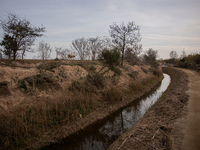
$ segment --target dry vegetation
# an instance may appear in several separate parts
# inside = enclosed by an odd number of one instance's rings
[[[125,133],[118,138],[109,148],[113,150],[116,149],[124,149],[128,150],[137,149],[145,150],[152,149],[157,149],[162,150],[171,149],[174,144],[178,142],[176,140],[181,138],[182,135],[176,135],[175,132],[179,129],[176,129],[175,124],[176,119],[182,115],[183,107],[186,106],[188,100],[188,96],[186,92],[188,88],[187,81],[188,83],[188,78],[187,74],[182,71],[171,68],[163,68],[163,72],[169,74],[171,77],[171,82],[168,88],[163,95],[149,111],[130,129]],[[180,136],[179,138],[176,136]]]
[[[38,148],[52,142],[54,142],[66,136],[79,129],[70,128],[73,124],[83,120],[91,113],[104,108],[109,108],[123,102],[125,103],[129,102],[127,96],[134,95],[140,91],[144,91],[150,87],[152,88],[162,77],[161,69],[156,69],[146,65],[140,66],[133,66],[125,64],[123,68],[113,69],[113,71],[102,68],[102,63],[97,61],[57,61],[53,60],[49,61],[23,60],[25,61],[17,60],[13,61],[9,60],[1,60],[0,73],[0,117],[1,121],[0,128],[0,147],[3,149],[31,149]],[[64,136],[63,133],[56,133],[57,138],[55,138],[54,132],[64,126],[68,126],[69,132],[68,130]],[[102,76],[102,72],[106,71]]]

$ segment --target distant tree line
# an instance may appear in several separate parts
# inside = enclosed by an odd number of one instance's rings
[[[139,63],[144,62],[153,66],[156,66],[157,51],[156,51],[151,48],[142,55],[141,56],[142,48],[142,44],[140,44],[141,38],[140,27],[133,22],[127,22],[127,26],[123,22],[119,25],[115,23],[109,26],[110,28],[109,32],[110,36],[108,37],[100,37],[78,38],[72,41],[70,48],[59,47],[55,47],[54,49],[56,53],[56,59],[69,59],[67,54],[72,54],[76,56],[75,60],[76,59],[83,60],[95,60],[100,58],[98,57],[103,50],[119,49],[121,59],[120,63],[122,67],[123,65],[124,59],[134,65]],[[8,13],[7,18],[0,20],[0,25],[3,30],[3,38],[0,42],[1,49],[0,50],[0,58],[16,59],[21,57],[23,59],[27,52],[37,52],[38,54],[35,58],[46,59],[51,58],[51,53],[53,49],[49,44],[44,41],[39,42],[37,50],[34,50],[32,47],[37,37],[42,37],[46,31],[44,26],[36,27],[32,26],[29,20],[20,17],[13,13]]]
[[[198,52],[189,54],[188,55],[184,49],[178,58],[178,53],[176,51],[172,50],[169,55],[170,57],[170,59],[163,60],[164,62],[175,66],[176,67],[187,68],[200,71],[200,53]]]

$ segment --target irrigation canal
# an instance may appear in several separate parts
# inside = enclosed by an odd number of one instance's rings
[[[134,101],[123,109],[120,109],[116,112],[104,119],[102,121],[89,126],[89,127],[75,135],[69,137],[65,139],[63,139],[62,143],[53,144],[42,149],[43,150],[98,150],[103,150],[105,149],[116,140],[119,136],[125,132],[137,122],[146,112],[162,95],[163,93],[167,88],[171,81],[170,76],[164,73],[164,77],[162,81],[151,91],[139,99]]]

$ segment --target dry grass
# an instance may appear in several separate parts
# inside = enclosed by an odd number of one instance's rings
[[[11,94],[8,88],[8,82],[4,81],[5,82],[0,82],[0,96],[6,96]]]
[[[44,70],[48,70],[53,71],[53,68],[57,68],[61,65],[77,65],[82,67],[89,72],[88,76],[78,79],[72,78],[75,80],[65,82],[70,85],[63,88],[63,92],[60,97],[53,98],[53,96],[50,98],[33,95],[30,94],[26,96],[33,96],[24,100],[19,104],[21,105],[16,105],[9,113],[4,111],[0,112],[0,117],[1,121],[0,128],[0,147],[3,149],[31,149],[30,145],[34,143],[45,143],[45,134],[50,134],[54,129],[58,129],[64,125],[71,125],[71,123],[75,122],[82,118],[86,116],[97,109],[104,108],[111,105],[115,105],[117,102],[121,102],[125,91],[121,88],[116,88],[116,75],[112,78],[105,76],[100,76],[96,73],[98,69],[95,65],[98,63],[91,61],[60,61],[48,60],[41,64],[37,69]],[[41,74],[24,78],[19,82],[22,88],[28,88],[33,88],[34,82],[37,89],[44,89],[48,90],[52,88],[54,91],[60,89],[59,82],[53,79],[56,77],[50,76],[49,71],[45,72],[41,72]],[[135,92],[141,91],[146,85],[151,83],[152,78],[145,81],[145,85],[141,85],[140,81],[135,81],[130,84],[131,94]],[[39,61],[28,60],[24,63],[38,63]],[[59,75],[66,79],[64,72],[59,72]],[[107,81],[109,80],[113,80],[113,84],[108,84]],[[51,73],[54,75],[56,71]]]
[[[102,95],[103,93],[103,99],[102,97],[103,101],[110,103],[119,102],[117,101],[122,101],[123,93],[122,89],[121,88],[117,88],[113,86],[109,87],[108,89],[104,89]]]
[[[46,132],[63,125],[69,124],[69,123],[77,120],[77,118],[83,117],[91,112],[95,106],[95,101],[92,96],[87,94],[83,94],[80,92],[75,92],[74,95],[58,99],[48,99],[42,98],[29,101],[24,101],[24,103],[19,106],[9,113],[5,112],[1,112],[0,117],[1,121],[0,128],[0,135],[1,143],[0,141],[1,148],[6,149],[11,149],[28,148],[27,146],[31,143],[43,140],[42,135]]]

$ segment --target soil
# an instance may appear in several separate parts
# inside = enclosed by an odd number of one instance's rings
[[[163,95],[151,109],[130,129],[125,133],[118,138],[114,143],[109,146],[109,149],[115,150],[116,149],[128,150],[137,149],[145,150],[148,149],[174,149],[195,150],[199,149],[200,145],[199,141],[200,139],[200,131],[199,127],[200,123],[200,111],[199,91],[200,75],[194,71],[174,68],[167,68],[163,67],[163,72],[169,74],[171,77],[171,83],[168,88]]]

